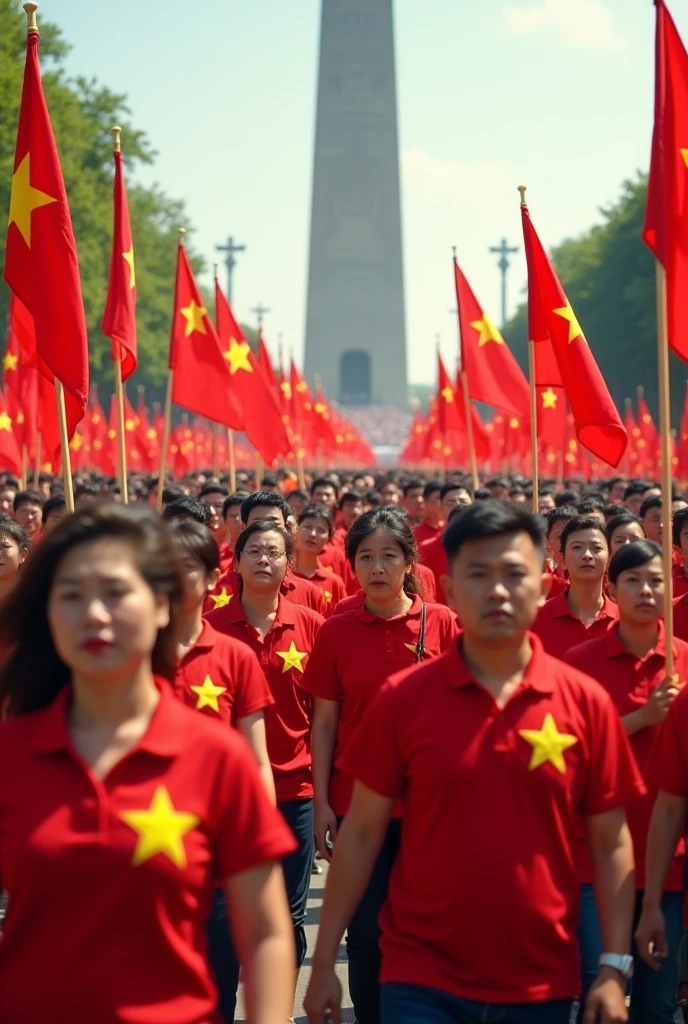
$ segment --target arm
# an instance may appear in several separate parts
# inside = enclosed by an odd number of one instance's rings
[[[642,729],[651,726],[660,724],[665,718],[672,703],[679,691],[677,687],[678,676],[666,677],[655,689],[643,706],[634,712],[630,713],[622,718],[622,723],[628,735],[632,735]]]
[[[261,779],[272,804],[276,806],[276,798],[274,778],[267,750],[265,725],[263,711],[258,712],[237,719],[236,726],[238,730],[245,738],[249,744],[258,764]]]
[[[330,861],[331,855],[326,840],[328,832],[332,843],[335,839],[337,834],[336,818],[329,805],[328,790],[340,713],[340,702],[314,697],[311,744],[312,748],[312,770],[314,790],[315,835],[317,846],[321,855]]]
[[[645,890],[641,917],[635,935],[638,950],[643,959],[655,970],[659,969],[661,959],[665,958],[668,953],[664,916],[660,907],[666,876],[676,851],[678,841],[683,831],[686,814],[686,799],[660,790],[653,809],[647,841]]]
[[[341,987],[336,976],[334,965],[342,935],[358,905],[370,878],[375,861],[385,837],[393,804],[393,800],[376,793],[357,781],[355,786],[351,805],[339,832],[325,891],[316,948],[313,955],[311,979],[304,1003],[311,1024],[324,1024],[328,1012],[335,1024],[339,1024],[340,1016]]]
[[[619,808],[586,818],[589,847],[593,865],[595,896],[600,925],[603,953],[627,954],[630,950],[632,923],[635,900],[635,878],[632,843],[623,808]],[[595,1024],[598,1018],[609,1023],[627,1020],[625,1005],[625,980],[613,968],[603,967],[589,993],[584,1018],[585,1024]]]
[[[293,927],[286,898],[282,870],[278,863],[270,862],[228,878],[225,883],[225,889],[234,939],[236,943],[243,974],[248,1019],[253,1024],[269,1024],[288,1019],[293,1010],[294,956]]]

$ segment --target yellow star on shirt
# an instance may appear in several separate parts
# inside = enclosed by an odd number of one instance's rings
[[[218,699],[222,693],[226,693],[226,687],[217,686],[213,683],[209,674],[207,674],[203,682],[202,686],[191,686],[190,689],[197,695],[198,699],[196,705],[196,709],[200,710],[205,707],[209,707],[219,714],[219,704]]]
[[[283,674],[292,668],[302,673],[304,671],[302,663],[306,656],[306,652],[299,652],[296,647],[292,639],[288,651],[280,651],[274,652],[284,660]]]
[[[228,594],[224,586],[219,594],[210,594],[209,596],[213,603],[213,610],[227,606],[231,600],[233,595],[232,594]]]
[[[446,386],[440,393],[441,395],[447,403],[453,402],[454,398],[454,394],[453,390],[450,386]]]
[[[540,730],[525,729],[519,730],[519,735],[531,745],[533,749],[529,766],[529,772],[544,764],[549,762],[562,774],[566,774],[566,763],[562,752],[578,743],[577,737],[569,734],[559,732],[554,719],[551,713],[547,713],[542,726]]]
[[[205,307],[197,305],[193,298],[189,305],[180,309],[181,313],[187,321],[185,328],[185,337],[189,337],[192,333],[197,332],[205,335],[207,333],[204,318],[207,314]]]
[[[569,331],[568,340],[569,344],[578,337],[584,337],[581,327],[570,304],[567,299],[567,303],[565,307],[555,308],[553,312],[569,322]]]
[[[164,855],[179,869],[186,867],[187,859],[182,838],[199,824],[200,819],[196,814],[175,811],[167,788],[161,785],[157,787],[149,808],[138,810],[122,811],[119,817],[139,835],[132,861],[134,866],[139,866],[159,853]]]
[[[224,357],[230,365],[230,373],[233,377],[240,369],[252,374],[253,370],[249,359],[250,347],[247,342],[238,342],[233,336],[229,342],[229,349],[224,353]]]
[[[323,590],[322,595],[324,599],[327,603],[331,603],[332,599],[332,594],[331,592],[327,590]]]
[[[487,314],[483,311],[482,319],[471,322],[471,326],[479,332],[478,344],[479,348],[485,346],[488,342],[492,341],[498,344],[504,344],[503,338],[497,327],[493,323]]]
[[[11,429],[12,421],[10,417],[5,411],[0,412],[0,430],[9,432]]]
[[[30,154],[28,151],[12,176],[12,181],[10,202],[9,225],[15,223],[24,240],[29,248],[31,247],[31,215],[34,210],[57,201],[57,199],[33,187],[30,182]]]
[[[555,409],[557,405],[558,396],[554,390],[550,387],[541,393],[543,409]]]
[[[415,655],[417,654],[417,644],[408,643],[404,643],[404,646]]]
[[[127,252],[123,252],[122,256],[129,266],[130,270],[129,287],[131,289],[135,288],[135,265],[133,243]]]
[[[5,372],[10,371],[16,370],[18,362],[18,356],[10,352],[6,352],[6,353],[3,359],[3,368]]]

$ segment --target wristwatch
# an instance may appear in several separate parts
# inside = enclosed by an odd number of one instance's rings
[[[607,966],[616,970],[627,980],[631,978],[633,974],[633,957],[630,955],[624,955],[608,953],[602,953],[599,959],[599,967]]]

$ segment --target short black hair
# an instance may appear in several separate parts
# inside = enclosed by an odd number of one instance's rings
[[[235,492],[227,495],[223,500],[222,509],[222,517],[225,518],[229,509],[237,505],[241,506],[247,495],[245,494],[240,494]]]
[[[377,507],[381,506],[381,496],[379,491],[372,489],[367,491],[364,499],[365,503],[373,507]]]
[[[601,501],[594,498],[585,498],[578,503],[577,508],[577,514],[580,516],[589,516],[596,513],[601,513],[604,517],[604,506]]]
[[[639,512],[640,517],[644,518],[647,512],[655,508],[659,508],[661,511],[662,505],[662,498],[657,495],[653,495],[645,499],[644,499],[640,507]]]
[[[643,494],[653,486],[651,483],[643,480],[632,480],[626,487],[624,493],[624,501],[627,501],[631,497],[639,494]]]
[[[328,477],[321,476],[313,480],[310,490],[311,497],[316,487],[331,487],[337,496],[338,489],[337,485]]]
[[[466,485],[460,482],[453,481],[449,481],[442,485],[440,492],[440,498],[442,501],[449,492],[456,490],[461,490],[466,491],[470,496],[470,491]]]
[[[14,500],[13,509],[15,513],[24,505],[33,504],[38,504],[42,508],[45,502],[45,497],[40,491],[31,489],[16,492]]]
[[[634,524],[639,525],[642,529],[643,525],[641,519],[637,516],[631,513],[627,510],[615,516],[608,521],[605,532],[607,537],[608,545],[611,545],[612,537],[616,530],[624,526]]]
[[[628,513],[628,509],[624,505],[613,503],[604,506],[603,511],[606,519],[609,520],[612,518]]]
[[[214,493],[218,493],[227,496],[229,492],[226,486],[218,482],[210,482],[203,485],[198,494],[198,497],[201,498],[206,495]]]
[[[492,500],[492,496],[490,490],[485,487],[476,489],[474,496],[474,502],[483,502],[488,500]]]
[[[460,514],[451,519],[443,534],[443,545],[450,563],[454,560],[465,543],[476,540],[524,533],[530,538],[536,550],[544,556],[544,533],[542,519],[521,505],[508,503],[493,499],[488,499],[465,507]]]
[[[580,499],[580,495],[578,492],[571,490],[565,490],[555,495],[555,505],[557,508],[564,507],[569,507],[577,505]]]
[[[293,497],[298,498],[299,500],[308,502],[310,501],[310,497],[308,493],[302,490],[298,489],[292,489],[286,496],[285,500],[289,503],[289,499]]]
[[[190,519],[204,526],[208,526],[212,518],[212,513],[210,507],[198,498],[190,496],[184,496],[170,502],[162,512],[162,518],[167,521],[182,519]]]
[[[577,509],[573,506],[564,506],[560,507],[556,507],[545,514],[546,530],[546,536],[548,537],[556,523],[564,520],[569,521],[577,515]]]
[[[498,487],[504,488],[508,489],[509,485],[508,480],[504,477],[496,477],[488,480],[485,485],[487,489]]]
[[[684,509],[680,509],[674,514],[672,524],[672,539],[673,543],[676,547],[680,547],[682,530],[688,525],[688,508]]]
[[[189,554],[203,565],[208,575],[220,567],[220,559],[218,545],[214,535],[208,527],[192,519],[173,520],[168,527],[171,538],[177,549]]]
[[[64,496],[56,494],[47,499],[44,504],[42,510],[42,525],[45,525],[51,513],[56,510],[65,508],[66,504]]]
[[[402,492],[404,498],[406,498],[411,490],[424,489],[424,483],[419,479],[415,478],[410,480],[403,485]]]
[[[569,539],[573,534],[587,530],[595,530],[600,533],[607,544],[606,530],[606,526],[600,523],[599,519],[589,516],[575,516],[566,526],[562,532],[560,540],[562,555],[565,555],[566,546]]]
[[[322,519],[326,524],[328,528],[329,540],[332,539],[334,532],[334,520],[328,508],[320,503],[313,503],[306,506],[299,515],[297,520],[298,526],[308,518]]]
[[[276,474],[270,473],[266,473],[263,477],[261,483],[261,487],[263,488],[268,486],[273,487],[278,486],[278,478]]]
[[[423,497],[427,500],[437,493],[441,493],[442,487],[442,483],[437,480],[432,480],[425,484],[423,492]]]
[[[162,502],[167,505],[180,498],[186,497],[184,491],[176,487],[164,487],[162,494]]]
[[[639,539],[623,546],[616,551],[611,560],[608,569],[608,581],[615,585],[621,573],[642,567],[656,557],[662,557],[662,549],[660,545],[653,541],[645,539]]]
[[[360,502],[364,502],[364,494],[357,490],[350,490],[344,492],[339,499],[338,506],[341,511],[346,504],[356,504]]]
[[[85,495],[97,498],[100,496],[101,492],[99,487],[91,483],[82,483],[75,488],[74,494],[76,499]]]
[[[251,512],[258,507],[271,507],[278,508],[282,511],[285,525],[289,517],[292,513],[284,497],[280,493],[258,490],[251,494],[242,502],[241,509],[241,518],[244,525],[246,525]]]
[[[31,545],[27,534],[22,526],[10,517],[6,516],[0,520],[0,537],[4,536],[9,537],[14,540],[19,550],[28,549]]]

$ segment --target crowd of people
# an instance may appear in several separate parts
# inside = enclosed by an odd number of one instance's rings
[[[442,482],[397,473],[309,475],[303,490],[284,474],[240,474],[231,493],[226,479],[202,473],[166,485],[157,509],[158,481],[132,478],[127,506],[111,482],[78,474],[71,516],[57,480],[44,475],[25,491],[9,473],[0,475],[0,878],[6,906],[0,941],[0,1023],[225,1024],[234,1021],[240,977],[250,1024],[279,1024],[292,1018],[297,978],[308,953],[304,926],[311,876],[329,865],[305,1007],[311,1024],[340,1020],[341,987],[334,965],[345,932],[349,990],[358,1024],[597,1024],[666,1024],[688,1000],[688,970],[683,972],[685,824],[688,775],[688,500],[675,492],[672,537],[662,536],[662,492],[650,481],[618,479],[539,488],[537,514],[526,480],[494,477],[474,492],[459,473]],[[664,610],[673,601],[672,669],[668,673]],[[673,578],[664,579],[662,544],[673,546]]]

